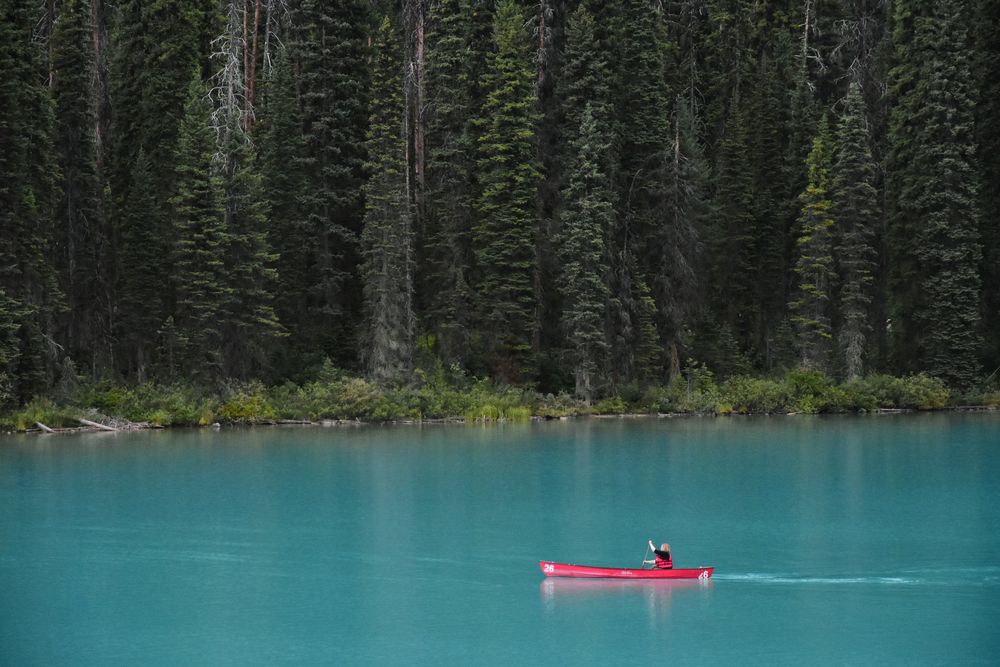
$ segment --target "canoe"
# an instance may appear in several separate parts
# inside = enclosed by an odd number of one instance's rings
[[[545,576],[550,577],[601,578],[634,579],[697,579],[706,580],[712,576],[714,567],[659,569],[627,568],[609,568],[557,563],[546,561],[540,561],[540,566]]]

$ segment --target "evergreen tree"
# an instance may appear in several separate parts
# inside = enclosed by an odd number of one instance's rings
[[[112,192],[119,207],[126,200],[131,181],[128,171],[135,163],[140,147],[146,151],[157,181],[157,200],[161,205],[173,194],[174,156],[180,122],[185,112],[189,80],[193,69],[203,71],[208,67],[210,43],[219,32],[220,14],[216,0],[124,0],[118,3],[112,61]]]
[[[53,114],[51,98],[45,84],[47,71],[43,44],[33,39],[33,30],[38,21],[38,5],[30,0],[11,0],[0,9],[0,66],[5,74],[0,79],[0,172],[0,291],[5,293],[3,328],[7,333],[7,350],[0,372],[6,372],[9,389],[15,402],[22,402],[47,390],[51,384],[58,338],[54,318],[64,304],[47,254],[53,245],[54,194],[57,190],[58,166],[53,159]],[[16,345],[10,342],[9,335],[16,335]]]
[[[629,0],[621,4],[614,27],[618,50],[613,68],[617,107],[615,111],[619,164],[615,173],[617,180],[617,218],[609,240],[612,272],[611,291],[612,364],[626,382],[648,373],[658,375],[659,369],[641,368],[635,353],[644,346],[659,345],[658,335],[653,341],[643,341],[640,337],[651,330],[638,326],[642,312],[643,284],[648,288],[650,279],[660,268],[657,253],[647,243],[659,226],[658,220],[665,207],[663,187],[670,143],[670,97],[664,76],[666,47],[659,13],[653,10],[647,0]]]
[[[832,232],[833,224],[830,196],[831,139],[827,119],[824,114],[807,161],[809,175],[807,188],[801,195],[802,210],[799,222],[798,255],[794,270],[798,281],[797,289],[788,309],[793,313],[792,322],[796,325],[798,342],[803,367],[826,370],[829,364],[831,335],[830,314],[830,299],[833,282]]]
[[[788,236],[795,216],[788,216],[788,210],[797,208],[797,196],[804,186],[799,175],[805,155],[796,164],[796,178],[790,184],[785,180],[786,138],[789,122],[788,68],[785,61],[790,60],[792,48],[787,30],[778,29],[773,43],[761,56],[753,80],[755,85],[746,89],[746,106],[752,120],[748,125],[748,154],[753,156],[749,164],[752,174],[752,213],[754,221],[753,264],[756,268],[754,287],[755,319],[751,324],[752,345],[759,353],[761,368],[769,370],[774,364],[773,348],[780,323],[784,318],[788,300],[786,285]]]
[[[66,335],[71,356],[92,362],[91,354],[107,353],[109,309],[104,271],[107,239],[99,199],[101,189],[97,173],[94,126],[96,122],[93,84],[95,73],[90,4],[89,0],[66,0],[61,5],[52,36],[53,97],[55,106],[56,144],[59,155],[61,200],[58,206],[58,264],[69,308]]]
[[[356,357],[354,329],[360,304],[360,292],[357,280],[358,243],[363,212],[364,154],[368,82],[367,48],[368,6],[363,0],[349,0],[332,4],[316,0],[299,0],[292,4],[290,15],[292,56],[297,66],[303,127],[305,185],[302,196],[302,208],[309,226],[314,263],[310,270],[311,283],[308,289],[308,318],[304,344],[343,365],[353,363]]]
[[[222,313],[223,371],[225,376],[246,380],[259,377],[267,367],[271,343],[283,332],[274,309],[274,289],[278,275],[274,267],[276,257],[271,251],[267,236],[267,218],[261,180],[245,128],[243,109],[237,107],[228,111],[225,124],[220,128],[218,155],[213,168],[220,172],[224,215],[225,304]]]
[[[474,233],[475,257],[478,271],[477,296],[480,320],[478,332],[487,362],[494,372],[507,381],[520,382],[529,379],[533,371],[533,342],[535,331],[535,274],[536,198],[539,179],[535,139],[535,113],[534,76],[523,30],[523,18],[514,0],[500,0],[495,21],[496,52],[490,77],[491,86],[484,107],[485,131],[480,139],[479,178],[482,193],[477,204],[478,221]]]
[[[716,187],[713,199],[714,223],[709,233],[708,302],[712,316],[708,328],[713,331],[720,325],[729,328],[743,349],[748,345],[751,324],[754,320],[754,293],[755,275],[753,238],[754,234],[754,223],[751,213],[752,195],[748,154],[743,117],[736,99],[734,98],[724,138],[720,147],[715,176]]]
[[[868,339],[871,328],[872,291],[876,264],[874,233],[879,216],[877,193],[874,186],[875,165],[872,159],[864,102],[859,84],[855,81],[850,87],[844,112],[838,128],[836,161],[832,185],[832,200],[836,213],[839,243],[835,250],[841,278],[839,305],[841,323],[838,332],[838,350],[845,375],[850,380],[861,375],[864,369]]]
[[[284,47],[278,51],[263,91],[263,97],[257,126],[259,162],[264,201],[268,212],[268,244],[276,254],[275,264],[277,275],[276,293],[281,295],[276,304],[278,318],[289,333],[288,339],[274,353],[280,374],[296,376],[304,367],[322,360],[319,351],[310,348],[308,333],[311,329],[308,293],[313,280],[310,270],[315,263],[316,243],[310,229],[305,207],[306,159],[302,133],[302,123],[289,54]]]
[[[975,26],[975,52],[978,57],[975,68],[978,73],[978,94],[976,98],[978,158],[981,168],[981,197],[980,234],[983,251],[982,277],[983,289],[983,330],[989,334],[986,338],[986,356],[987,370],[991,372],[1000,366],[1000,187],[995,187],[1000,181],[1000,126],[995,122],[1000,115],[1000,32],[995,27],[1000,24],[1000,4],[992,0],[979,0]]]
[[[680,374],[680,359],[687,354],[681,350],[694,325],[700,304],[699,288],[702,279],[699,275],[704,229],[709,212],[706,196],[708,174],[701,147],[695,136],[695,121],[687,104],[678,99],[673,125],[673,146],[661,172],[660,197],[662,204],[655,213],[655,227],[651,230],[646,244],[652,295],[656,305],[656,321],[660,339],[664,341],[669,363],[667,379]]]
[[[471,232],[476,150],[473,122],[476,109],[473,100],[471,7],[469,0],[441,0],[430,4],[427,29],[424,80],[428,103],[425,114],[426,130],[426,164],[424,229],[420,240],[422,264],[418,295],[423,317],[422,328],[435,336],[441,356],[448,362],[464,364],[469,356],[469,314],[472,297],[469,281],[472,259]]]
[[[605,316],[608,299],[606,239],[614,218],[612,185],[606,173],[607,154],[610,144],[607,129],[598,126],[591,104],[586,104],[573,145],[575,151],[563,195],[564,205],[561,212],[561,240],[559,252],[562,271],[560,289],[564,301],[563,322],[574,373],[576,394],[589,402],[598,386],[598,374],[604,365],[607,343],[605,336]]]
[[[179,370],[187,376],[205,381],[220,379],[223,368],[222,339],[225,307],[232,297],[225,273],[226,250],[230,240],[225,229],[223,180],[213,167],[216,139],[211,123],[212,108],[207,89],[196,72],[188,88],[188,99],[178,135],[175,181],[178,189],[171,201],[174,224],[173,271],[173,286],[175,293],[174,321],[176,329],[175,361]]]
[[[140,383],[147,381],[150,366],[154,363],[155,339],[153,335],[162,323],[166,313],[163,277],[169,273],[166,260],[169,256],[168,233],[163,213],[157,205],[155,196],[156,186],[149,160],[145,152],[140,149],[136,163],[131,171],[132,183],[127,200],[121,214],[121,223],[117,295],[120,312],[116,334],[123,345],[127,363],[128,375]]]
[[[12,404],[14,395],[14,388],[11,368],[18,355],[18,341],[17,334],[19,327],[18,303],[9,298],[4,291],[0,288],[0,409],[8,408]]]
[[[368,372],[379,381],[398,381],[406,378],[412,362],[414,329],[413,296],[413,241],[411,212],[407,194],[406,146],[406,111],[402,94],[403,58],[397,47],[399,41],[388,18],[384,18],[377,35],[372,73],[373,101],[371,106],[367,145],[369,179],[365,187],[366,206],[362,236],[364,299],[366,331],[364,355]]]
[[[980,345],[979,316],[981,246],[978,237],[976,173],[973,168],[973,93],[964,10],[953,16],[949,7],[918,0],[902,0],[896,5],[894,36],[897,64],[892,73],[892,95],[895,102],[891,119],[889,169],[892,208],[890,221],[894,252],[893,312],[892,323],[898,367],[924,369],[962,390],[970,387],[978,374]]]
[[[571,160],[576,151],[576,144],[585,110],[589,104],[595,124],[599,126],[609,124],[612,120],[612,111],[610,83],[610,71],[605,50],[598,38],[596,20],[584,1],[570,16],[566,28],[566,44],[561,75],[557,90],[562,106],[562,131],[560,139],[567,159]],[[615,159],[612,154],[613,146],[609,141],[606,157],[600,162],[608,164],[607,169]]]

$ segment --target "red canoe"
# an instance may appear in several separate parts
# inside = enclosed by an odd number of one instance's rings
[[[625,568],[610,568],[586,566],[540,561],[542,572],[548,577],[603,578],[636,579],[699,579],[706,580],[712,576],[714,567],[661,569]]]

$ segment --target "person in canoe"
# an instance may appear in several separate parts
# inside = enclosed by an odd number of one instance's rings
[[[667,543],[662,543],[659,549],[656,548],[651,540],[649,540],[649,547],[653,552],[655,558],[653,562],[654,568],[659,569],[672,569],[672,558],[670,550],[670,545]]]

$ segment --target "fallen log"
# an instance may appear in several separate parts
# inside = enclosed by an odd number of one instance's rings
[[[117,431],[116,428],[81,418],[78,418],[78,421],[83,424],[89,426],[103,430],[110,431]]]
[[[37,427],[38,427],[43,431],[46,433],[50,433],[51,434],[56,432],[51,428],[44,424],[36,421],[35,423]]]

